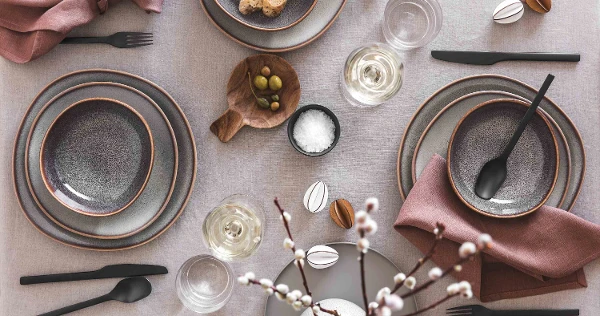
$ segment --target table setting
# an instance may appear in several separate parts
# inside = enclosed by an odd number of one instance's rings
[[[593,145],[600,132],[598,60],[600,3],[589,0],[576,4],[537,0],[440,1],[436,0],[313,1],[275,0],[194,0],[168,3],[160,0],[41,1],[8,0],[0,3],[0,41],[1,199],[4,203],[0,216],[0,315],[367,315],[595,315],[600,313],[600,214],[594,198],[599,184],[600,147]]]

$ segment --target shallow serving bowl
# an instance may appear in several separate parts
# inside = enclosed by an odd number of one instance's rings
[[[123,102],[105,98],[91,98],[74,103],[57,116],[46,133],[41,145],[40,166],[42,177],[48,190],[61,204],[76,212],[91,216],[106,216],[115,214],[123,210],[133,203],[146,186],[152,169],[154,156],[154,141],[148,124],[138,112]]]
[[[246,15],[242,14],[239,10],[239,6],[240,0],[214,0],[218,7],[219,7],[229,16],[241,24],[254,29],[262,31],[278,31],[287,29],[297,24],[307,17],[316,5],[319,0],[288,0],[288,1],[280,16],[276,17],[267,17],[259,11]]]
[[[315,104],[311,104],[309,105],[303,106],[294,112],[290,118],[288,122],[287,131],[289,140],[292,146],[299,152],[307,156],[312,157],[317,157],[325,155],[329,152],[335,147],[338,142],[341,135],[341,127],[338,119],[334,113],[329,109],[321,105]],[[308,152],[302,149],[297,143],[294,137],[293,138],[294,127],[298,119],[302,113],[309,110],[318,110],[322,111],[330,117],[333,122],[335,126],[334,139],[332,144],[326,149],[320,152]]]
[[[447,164],[450,181],[455,192],[468,207],[487,216],[500,217],[517,217],[533,212],[546,202],[553,190],[557,179],[559,162],[559,154],[556,139],[549,122],[539,110],[529,123],[510,156],[507,163],[507,177],[503,185],[491,200],[480,199],[473,191],[479,173],[484,164],[500,155],[528,108],[528,103],[513,99],[495,99],[481,104],[469,111],[459,122],[454,130],[448,147]]]

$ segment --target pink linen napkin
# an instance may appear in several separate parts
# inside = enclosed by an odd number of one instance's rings
[[[23,63],[36,59],[49,51],[62,41],[68,32],[74,28],[88,23],[97,16],[103,13],[112,5],[121,0],[0,0],[0,55],[14,62]],[[139,7],[149,12],[161,13],[163,0],[133,0]]]
[[[434,238],[433,230],[437,221],[446,225],[443,242],[439,246],[432,260],[444,269],[458,260],[458,249],[461,243],[468,241],[475,242],[481,233],[488,233],[494,238],[494,245],[481,257],[465,265],[462,272],[453,274],[457,279],[466,280],[472,283],[474,294],[483,302],[536,295],[587,286],[582,267],[600,256],[600,225],[586,221],[566,211],[544,205],[536,211],[523,217],[508,219],[499,219],[485,216],[471,210],[461,202],[452,189],[447,175],[445,159],[436,154],[430,161],[408,196],[394,225],[395,229],[423,252],[428,250]]]

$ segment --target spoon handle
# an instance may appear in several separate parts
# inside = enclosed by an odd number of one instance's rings
[[[108,294],[95,298],[82,302],[61,308],[53,311],[38,315],[39,316],[57,316],[62,315],[76,311],[85,308],[105,302],[112,300]]]
[[[548,75],[539,91],[533,101],[523,118],[521,120],[517,128],[508,144],[506,146],[501,156],[499,156],[505,160],[507,160],[526,127],[529,122],[535,113],[541,101],[545,95],[548,89],[555,77],[549,73]]]

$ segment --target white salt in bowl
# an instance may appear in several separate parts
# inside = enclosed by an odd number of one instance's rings
[[[336,145],[340,137],[341,133],[340,125],[338,120],[334,113],[326,107],[320,105],[314,104],[299,107],[294,114],[289,118],[287,130],[288,132],[288,137],[293,147],[299,152],[307,156],[314,157],[322,156],[331,151]],[[312,152],[306,151],[299,145],[297,141],[294,137],[294,128],[297,121],[301,114],[309,110],[319,110],[323,112],[330,117],[334,124],[335,128],[333,141],[330,146],[322,151],[316,152]]]

